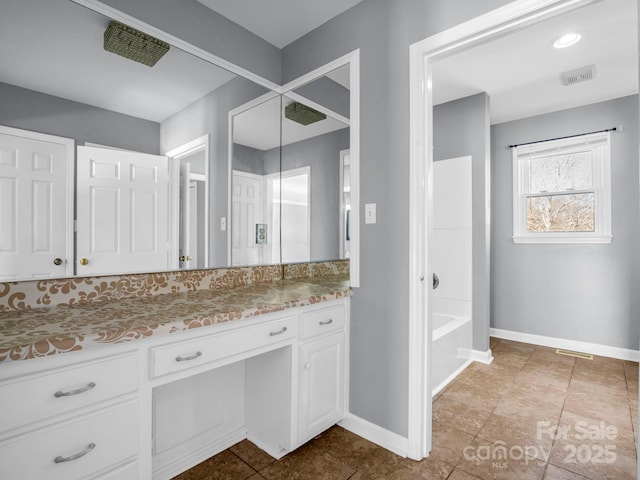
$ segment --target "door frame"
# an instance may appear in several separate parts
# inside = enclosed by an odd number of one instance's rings
[[[170,179],[169,204],[169,257],[168,268],[176,271],[179,267],[178,259],[179,255],[180,205],[180,162],[183,157],[202,151],[205,157],[205,188],[204,217],[207,224],[204,230],[205,260],[205,268],[209,268],[210,247],[209,243],[211,223],[209,217],[210,192],[209,187],[212,183],[210,176],[210,137],[208,133],[181,145],[165,153],[169,160]]]
[[[534,22],[552,17],[591,3],[598,0],[517,0],[418,42],[410,46],[410,199],[409,294],[409,362],[408,457],[418,460],[428,456],[431,449],[432,419],[430,360],[432,298],[430,282],[426,281],[432,273],[431,250],[433,203],[433,116],[432,75],[433,63],[440,56],[464,49],[502,34],[522,28]]]
[[[66,173],[65,229],[64,229],[66,238],[65,249],[66,262],[65,263],[65,275],[70,276],[74,275],[75,258],[74,259],[75,247],[74,228],[75,180],[75,140],[70,138],[41,133],[8,126],[0,125],[0,134],[12,135],[39,141],[60,144],[65,147]]]

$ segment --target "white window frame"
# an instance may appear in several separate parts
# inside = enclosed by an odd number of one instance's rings
[[[611,217],[611,185],[610,162],[610,132],[601,132],[591,134],[518,146],[512,148],[513,168],[513,243],[548,244],[606,244],[612,242]],[[570,153],[574,151],[584,151],[586,148],[592,151],[593,187],[588,189],[576,190],[575,193],[594,193],[595,224],[593,232],[528,232],[527,227],[527,207],[529,162],[537,156],[552,154]]]

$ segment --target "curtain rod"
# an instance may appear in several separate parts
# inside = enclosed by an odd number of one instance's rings
[[[615,131],[622,131],[623,129],[622,125],[610,128],[596,131],[566,136],[553,138],[545,140],[541,140],[529,142],[518,144],[508,145],[506,149],[510,149],[522,146],[540,143],[557,140],[589,135],[599,133]]]

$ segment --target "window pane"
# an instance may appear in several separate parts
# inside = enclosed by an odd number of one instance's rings
[[[584,193],[582,194],[568,194],[531,197],[527,197],[527,231],[532,232],[595,232],[594,193]]]
[[[589,188],[593,186],[592,171],[592,163],[591,152],[587,151],[546,157],[533,158],[530,162],[529,187],[529,193],[557,192],[571,190]]]

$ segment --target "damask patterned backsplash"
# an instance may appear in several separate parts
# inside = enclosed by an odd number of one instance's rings
[[[121,299],[147,297],[169,293],[176,293],[209,289],[230,288],[265,282],[332,275],[349,274],[349,260],[344,260],[296,264],[223,268],[142,274],[84,277],[0,283],[0,312],[23,311],[60,305],[86,304],[100,302],[116,301]]]

